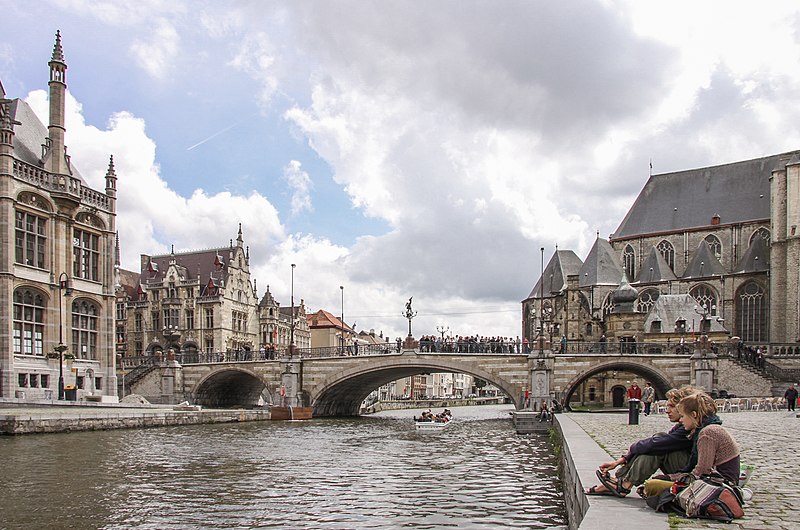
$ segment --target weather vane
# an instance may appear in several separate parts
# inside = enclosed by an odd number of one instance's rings
[[[412,338],[411,320],[417,315],[417,311],[412,310],[412,302],[413,296],[411,296],[406,304],[406,310],[403,316],[408,320],[408,336]]]

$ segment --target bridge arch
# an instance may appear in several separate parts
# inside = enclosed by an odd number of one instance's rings
[[[193,402],[206,407],[222,408],[231,407],[251,407],[257,405],[261,396],[268,388],[265,382],[258,374],[239,367],[228,367],[212,372],[203,377],[192,390]]]
[[[661,372],[654,367],[635,362],[622,360],[616,360],[597,365],[573,378],[566,386],[563,403],[568,404],[573,394],[578,388],[581,383],[594,376],[601,373],[611,371],[622,371],[631,372],[640,376],[646,381],[650,381],[656,392],[657,396],[661,397],[665,396],[666,392],[675,386],[671,380]]]
[[[310,390],[308,396],[315,417],[332,416],[359,416],[361,403],[373,390],[392,381],[416,375],[435,372],[456,373],[463,373],[488,381],[507,395],[517,408],[524,386],[504,379],[481,368],[474,363],[415,357],[413,358],[398,358],[389,362],[385,359],[362,363],[332,375]]]

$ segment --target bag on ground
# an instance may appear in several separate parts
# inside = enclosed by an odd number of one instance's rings
[[[727,483],[720,475],[706,475],[696,478],[692,475],[684,475],[676,484],[687,484],[680,490],[675,493],[675,503],[688,517],[697,518],[704,518],[728,522],[734,519],[743,517],[744,513],[743,507],[744,502],[741,490],[738,486],[733,486]]]

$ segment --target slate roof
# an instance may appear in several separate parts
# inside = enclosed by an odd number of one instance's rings
[[[259,303],[259,307],[274,306],[278,306],[279,304],[274,298],[270,290],[268,284],[266,291],[263,296]]]
[[[230,247],[220,247],[222,248],[154,256],[149,256],[149,262],[155,265],[155,271],[149,271],[147,263],[142,263],[142,281],[145,282],[149,280],[162,281],[169,267],[172,260],[174,260],[179,273],[183,274],[183,280],[198,279],[201,285],[205,285],[211,279],[217,287],[220,281],[227,282],[227,268],[224,264],[218,265],[220,256],[230,251]]]
[[[770,259],[769,243],[763,238],[758,236],[753,238],[751,245],[747,249],[739,262],[732,272],[735,273],[743,273],[764,272],[769,269],[769,257]]]
[[[653,246],[650,251],[647,258],[643,261],[638,273],[635,283],[653,283],[665,281],[672,281],[678,279],[660,252]]]
[[[136,300],[138,288],[140,284],[140,273],[119,268],[119,286],[117,287],[118,291],[121,290],[132,300]]]
[[[11,100],[10,106],[12,119],[20,123],[14,127],[14,157],[22,161],[38,167],[42,167],[42,147],[46,142],[48,135],[48,129],[38,118],[29,105],[23,100],[18,98]],[[70,163],[71,175],[81,180],[84,185],[86,183],[76,168]]]
[[[544,297],[548,297],[553,293],[559,292],[566,288],[567,275],[577,275],[580,273],[583,263],[572,250],[557,250],[554,254],[545,268],[543,274],[543,278],[545,278],[544,289]],[[541,276],[527,298],[539,298],[542,279]]]
[[[676,320],[682,319],[686,321],[687,332],[700,331],[700,323],[703,317],[693,309],[699,304],[690,294],[663,294],[656,299],[645,320],[645,331],[649,333],[652,328],[651,323],[656,320],[660,320],[662,333],[674,333]],[[726,328],[713,316],[710,319],[710,332],[727,332]],[[691,328],[694,321],[694,330]]]
[[[579,286],[584,287],[604,285],[611,286],[619,285],[623,272],[622,266],[616,253],[607,240],[598,237],[588,254],[579,272]]]
[[[614,240],[639,236],[645,234],[671,232],[686,229],[710,226],[712,216],[719,214],[722,224],[770,219],[770,177],[773,169],[784,166],[797,151],[791,152],[723,165],[656,175],[651,176],[622,222],[612,236]]]
[[[698,246],[697,250],[693,253],[692,258],[683,274],[682,278],[686,279],[691,278],[703,278],[713,276],[721,276],[725,274],[725,270],[723,266],[716,257],[708,244],[706,240],[702,240]]]

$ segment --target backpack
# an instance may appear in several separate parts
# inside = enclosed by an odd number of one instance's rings
[[[696,478],[688,473],[675,482],[674,502],[689,518],[704,518],[728,522],[743,517],[744,513],[742,505],[744,504],[742,490],[737,486],[732,486],[720,475],[706,475]]]

